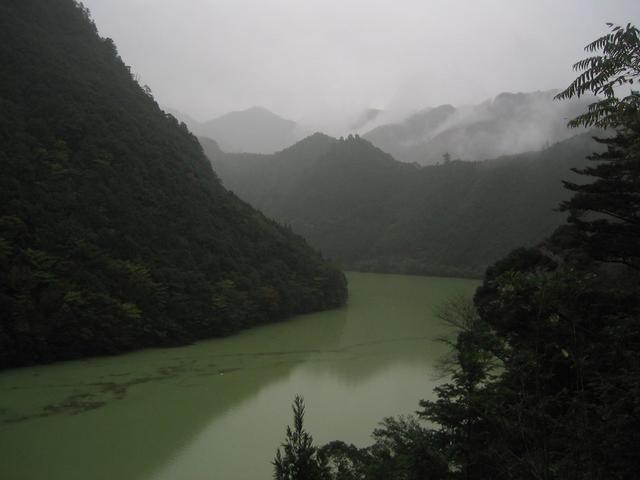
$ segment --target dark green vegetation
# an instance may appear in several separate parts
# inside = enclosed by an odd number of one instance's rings
[[[196,139],[172,117],[162,113],[146,88],[141,88],[118,56],[112,40],[100,38],[86,11],[72,1],[10,0],[0,4],[0,165],[0,312],[0,367],[113,352],[152,345],[177,344],[203,337],[228,334],[238,329],[291,315],[341,305],[346,299],[344,274],[329,265],[299,237],[265,217],[222,187]]]
[[[574,195],[561,206],[570,213],[568,224],[558,228],[542,247],[517,249],[488,269],[482,286],[477,290],[473,305],[457,302],[444,307],[443,318],[459,328],[449,361],[450,381],[436,389],[438,400],[421,402],[418,418],[429,421],[429,426],[412,419],[387,419],[374,435],[375,445],[362,450],[336,441],[316,451],[326,479],[548,479],[636,479],[640,470],[640,280],[640,93],[634,92],[619,100],[611,87],[639,81],[640,75],[640,32],[630,25],[616,28],[585,48],[594,55],[575,66],[584,73],[558,97],[565,99],[589,93],[604,96],[573,124],[612,129],[612,137],[600,141],[607,151],[590,156],[591,166],[577,170],[588,182],[566,184]]]
[[[542,149],[546,146],[566,139],[576,134],[567,128],[565,120],[582,113],[594,98],[582,98],[560,103],[552,101],[556,91],[544,91],[527,93],[503,93],[478,105],[459,108],[448,105],[423,110],[398,123],[378,126],[362,136],[400,161],[429,165],[441,162],[444,154],[449,153],[452,157],[470,161],[483,160],[500,156]]]
[[[314,448],[312,436],[307,432],[303,428],[305,406],[302,396],[296,396],[292,407],[294,419],[294,426],[292,430],[288,425],[286,432],[286,439],[282,446],[282,452],[278,449],[273,463],[275,471],[274,477],[279,480],[284,480],[292,478],[303,478],[306,480],[320,480],[326,476],[326,467],[321,460],[318,454],[318,450]]]
[[[562,187],[561,179],[576,179],[569,169],[585,166],[585,158],[595,147],[589,135],[579,135],[541,151],[481,162],[451,161],[441,165],[425,167],[396,161],[390,156],[357,136],[339,140],[320,134],[316,134],[275,155],[223,154],[212,140],[201,138],[203,147],[226,186],[267,215],[290,226],[326,255],[353,270],[480,277],[489,265],[519,245],[536,245],[563,222],[566,215],[553,210],[570,195]]]

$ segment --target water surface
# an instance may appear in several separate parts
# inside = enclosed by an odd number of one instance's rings
[[[432,388],[437,384],[435,365],[447,348],[435,339],[447,333],[434,314],[441,302],[456,295],[471,295],[478,282],[462,279],[349,273],[349,305],[338,310],[303,316],[278,324],[256,328],[228,338],[200,342],[188,347],[149,350],[113,357],[96,358],[0,372],[0,478],[8,480],[67,480],[84,479],[152,480],[189,479],[254,480],[271,478],[271,461],[291,418],[290,403],[297,392],[305,397],[307,405],[306,426],[318,444],[337,438],[363,446],[370,442],[370,433],[384,416],[415,412],[420,398],[432,398]]]

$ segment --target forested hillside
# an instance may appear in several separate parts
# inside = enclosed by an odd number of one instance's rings
[[[222,187],[196,139],[170,115],[163,114],[147,88],[140,87],[118,55],[112,40],[100,38],[86,11],[73,0],[6,0],[0,6],[0,180],[0,367],[121,351],[151,345],[169,345],[232,332],[245,327],[295,314],[338,306],[346,300],[345,276],[327,263],[298,236],[274,223]]]
[[[569,194],[562,188],[561,179],[574,178],[570,168],[581,166],[594,145],[589,135],[580,135],[540,151],[480,162],[451,161],[441,165],[424,167],[397,161],[358,136],[339,140],[320,134],[316,134],[273,156],[224,154],[211,140],[201,139],[204,149],[226,186],[269,216],[290,226],[326,255],[350,268],[365,271],[417,273],[464,276],[481,276],[487,266],[518,245],[535,245],[562,223],[564,215],[553,210]]]
[[[558,96],[563,100],[590,93],[602,97],[571,122],[574,126],[607,128],[615,134],[598,140],[601,149],[589,156],[590,164],[576,170],[582,181],[564,183],[571,197],[558,206],[568,214],[568,221],[536,248],[518,248],[489,268],[472,302],[460,298],[444,305],[439,316],[457,331],[449,343],[452,352],[443,362],[448,381],[435,389],[437,400],[422,400],[416,417],[386,418],[373,434],[374,444],[364,449],[337,440],[317,449],[303,427],[304,405],[299,397],[294,402],[294,431],[290,430],[274,461],[274,480],[284,480],[292,470],[298,479],[348,479],[381,480],[391,478],[445,480],[622,480],[638,478],[640,461],[640,276],[640,93],[631,89],[623,99],[615,95],[638,82],[640,75],[640,31],[632,25],[610,26],[610,31],[585,47],[589,57],[574,66],[580,76]]]

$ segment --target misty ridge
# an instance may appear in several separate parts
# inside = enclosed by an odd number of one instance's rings
[[[479,104],[459,107],[446,104],[412,113],[368,109],[343,119],[343,135],[310,134],[310,129],[260,107],[237,111],[202,123],[172,110],[194,132],[224,186],[277,222],[289,226],[329,259],[350,270],[480,278],[487,267],[519,245],[535,246],[564,222],[565,214],[556,211],[558,205],[569,197],[561,182],[578,180],[572,169],[585,167],[588,154],[599,147],[590,138],[601,131],[567,127],[568,120],[585,112],[597,98],[591,94],[565,101],[555,100],[558,89],[525,93],[502,93]]]
[[[566,122],[587,110],[587,106],[597,99],[589,95],[561,102],[553,99],[559,90],[549,90],[526,93],[502,93],[479,104],[456,107],[448,104],[427,108],[411,113],[400,113],[371,108],[345,118],[343,128],[338,124],[319,130],[336,136],[358,134],[400,161],[428,165],[441,163],[445,154],[452,159],[475,161],[539,150],[583,132],[585,129],[569,129]],[[288,120],[262,107],[253,107],[246,110],[232,112],[204,122],[200,122],[176,109],[164,108],[182,121],[197,135],[215,140],[223,151],[230,153],[259,153],[270,154],[288,147],[314,132],[313,127]]]
[[[455,160],[425,166],[398,161],[363,137],[350,135],[340,139],[317,133],[275,154],[226,153],[211,139],[200,136],[199,141],[224,186],[261,211],[300,234],[325,255],[349,270],[468,277],[479,278],[488,266],[519,245],[536,245],[563,223],[564,215],[554,210],[568,195],[561,180],[577,180],[571,168],[583,168],[587,163],[585,157],[597,147],[589,132],[576,135],[542,150],[474,162]]]
[[[467,2],[462,9],[450,2],[414,2],[409,9],[391,2],[210,1],[200,2],[87,0],[96,16],[79,0],[9,0],[0,2],[0,352],[0,454],[0,479],[248,479],[303,480],[634,480],[640,470],[640,90],[640,31],[631,22],[594,26],[606,14],[640,15],[639,3]],[[590,39],[569,80],[562,71],[584,38]],[[293,396],[293,426],[285,426],[287,407]]]
[[[369,140],[375,145],[391,154],[398,160],[423,164],[432,164],[440,162],[447,152],[451,158],[472,161],[482,160],[529,151],[539,150],[584,131],[567,128],[567,122],[587,109],[588,105],[595,101],[595,97],[589,96],[564,102],[553,100],[558,90],[524,93],[503,93],[478,105],[457,108],[449,105],[426,109],[411,116],[401,122],[389,125],[382,125],[363,133],[363,137]]]
[[[246,110],[232,112],[204,122],[200,122],[173,109],[165,109],[185,123],[194,134],[215,139],[224,151],[232,153],[273,153],[291,145],[305,136],[307,132],[295,122],[281,117],[262,107],[253,107]]]

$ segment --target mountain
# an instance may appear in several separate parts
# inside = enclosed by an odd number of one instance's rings
[[[339,140],[320,134],[316,134],[275,155],[235,155],[204,148],[225,185],[269,216],[289,226],[328,256],[352,269],[368,271],[414,273],[466,276],[480,276],[487,266],[517,246],[536,244],[562,223],[564,216],[553,209],[567,196],[560,179],[574,178],[570,168],[586,165],[585,158],[594,148],[591,136],[585,134],[573,137],[544,150],[477,162],[451,161],[445,164],[425,167],[398,161],[359,136]]]
[[[227,152],[273,153],[289,146],[302,138],[305,129],[295,122],[283,118],[262,107],[253,107],[245,110],[232,112],[205,122],[200,122],[180,111],[169,107],[163,107],[164,111],[172,115],[180,122],[184,122],[190,131],[200,136],[214,140]]]
[[[576,131],[566,128],[567,120],[585,111],[588,105],[593,102],[593,97],[588,96],[570,101],[559,102],[554,100],[556,90],[528,93],[503,93],[481,104],[469,107],[458,108],[448,105],[422,110],[399,123],[378,126],[362,136],[381,149],[390,153],[398,160],[428,165],[441,162],[447,152],[451,158],[474,161],[537,150],[575,135]]]
[[[148,91],[141,87],[121,60],[111,39],[99,37],[86,9],[73,0],[10,0],[0,3],[0,113],[0,312],[0,367],[118,352],[148,346],[171,345],[211,336],[226,335],[245,327],[284,318],[289,315],[340,306],[346,299],[345,275],[325,262],[302,238],[272,221],[222,187],[196,138],[172,116],[163,113]]]
[[[245,110],[232,112],[203,123],[196,123],[185,121],[191,130],[196,134],[213,139],[218,142],[222,149],[228,152],[273,153],[291,145],[301,139],[301,129],[295,122],[283,118],[262,107],[255,107]]]
[[[352,122],[349,128],[350,131],[358,131],[365,128],[375,121],[383,113],[383,110],[373,108],[369,108],[362,112],[360,112]]]
[[[167,113],[172,115],[181,123],[185,123],[185,124],[191,132],[196,132],[200,125],[200,122],[194,118],[176,109],[170,108],[171,107],[162,106],[161,108]]]

